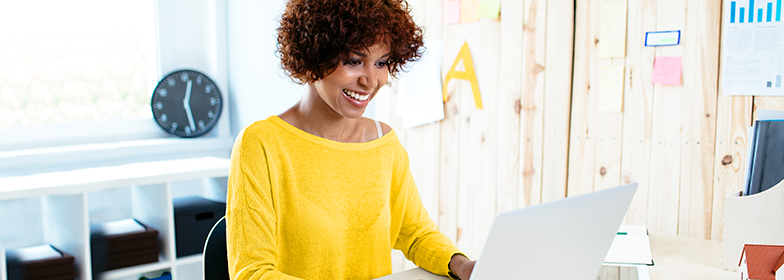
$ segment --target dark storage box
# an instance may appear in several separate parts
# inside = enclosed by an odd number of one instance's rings
[[[158,240],[158,231],[134,220],[128,219],[132,223],[136,223],[144,229],[140,231],[107,234],[105,231],[107,227],[100,225],[95,225],[91,226],[91,256],[92,261],[93,277],[97,279],[99,273],[114,269],[144,264],[157,262],[159,256],[160,248]]]
[[[191,196],[173,200],[175,231],[175,240],[177,257],[180,257],[195,254],[202,253],[206,239],[212,227],[219,219],[225,215],[226,204],[224,203],[211,200],[198,196]]]
[[[128,252],[119,254],[110,254],[107,260],[106,270],[109,270],[127,267],[143,264],[157,262],[158,260],[159,251],[157,247],[152,249],[141,249],[137,251]]]
[[[7,250],[7,258],[8,280],[15,280],[61,279],[67,279],[72,280],[76,278],[74,261],[74,257],[66,254],[50,246],[51,250],[55,251],[60,256],[42,258],[33,256],[31,259],[30,249],[26,248],[21,249]]]

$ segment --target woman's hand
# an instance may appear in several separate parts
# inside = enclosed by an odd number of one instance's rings
[[[450,263],[450,268],[451,272],[463,280],[467,280],[469,279],[473,269],[476,261],[472,261],[468,259],[468,258],[460,254],[456,254],[452,256]]]

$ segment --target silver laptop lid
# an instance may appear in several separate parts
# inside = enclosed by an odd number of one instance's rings
[[[471,275],[471,280],[526,279],[540,279],[591,280],[595,279],[637,188],[637,182],[625,185],[502,213],[495,218],[482,252]]]

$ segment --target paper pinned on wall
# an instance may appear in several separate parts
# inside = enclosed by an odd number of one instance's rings
[[[723,10],[721,18],[721,39],[722,43],[720,60],[722,94],[729,95],[780,96],[784,96],[784,45],[781,41],[784,37],[784,23],[781,19],[782,1],[776,0],[775,9],[770,1],[758,1],[755,7],[753,1],[733,1],[723,1]]]
[[[460,1],[445,1],[444,4],[444,10],[443,14],[444,24],[455,24],[460,23],[460,17],[461,5]]]
[[[461,4],[460,23],[466,23],[477,22],[479,21],[478,14],[479,9],[480,5],[480,0],[462,0]]]
[[[608,3],[604,3],[602,7],[601,28],[599,41],[598,45],[600,57],[604,58],[617,57],[625,57],[627,14],[627,3],[625,2]]]
[[[600,68],[600,79],[599,88],[600,92],[599,97],[599,111],[608,112],[622,112],[623,108],[624,76],[625,68],[622,66],[608,66]]]
[[[500,14],[500,0],[481,0],[478,13],[478,17],[481,18],[497,19]]]
[[[679,45],[680,41],[680,30],[676,30],[672,31],[658,31],[646,32],[645,41],[645,47],[670,46]]]
[[[427,39],[425,42],[426,51],[421,59],[407,72],[402,72],[398,83],[397,96],[396,116],[402,119],[403,128],[406,129],[440,120],[444,118],[444,111],[443,102],[440,94],[442,90],[441,79],[442,54],[443,44],[441,41]]]
[[[652,83],[656,84],[675,85],[679,85],[681,80],[682,64],[682,57],[655,57],[654,64],[653,74],[652,79]]]

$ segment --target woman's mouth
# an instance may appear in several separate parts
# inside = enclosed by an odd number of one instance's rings
[[[370,96],[370,94],[364,95],[359,94],[353,91],[346,89],[344,89],[342,90],[345,95],[355,100],[359,101],[363,101],[367,100]]]

